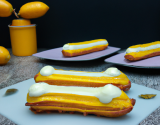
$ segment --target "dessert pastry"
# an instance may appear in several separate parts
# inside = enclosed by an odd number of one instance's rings
[[[35,113],[45,112],[49,113],[52,111],[59,111],[60,113],[65,112],[71,112],[71,113],[75,112],[79,112],[84,114],[85,115],[90,114],[94,114],[99,116],[114,117],[118,117],[124,115],[128,113],[132,110],[135,103],[135,99],[131,99],[121,90],[117,87],[110,84],[106,85],[103,87],[96,87],[98,88],[91,87],[87,87],[67,86],[61,86],[51,85],[41,82],[43,83],[37,83],[32,85],[29,89],[27,96],[27,101],[26,106],[30,106],[30,110],[34,112]]]
[[[129,47],[126,51],[126,53],[124,57],[128,60],[133,61],[141,60],[144,59],[160,55],[160,41],[156,41],[154,42],[143,44],[136,45]]]
[[[122,90],[127,91],[130,89],[131,85],[131,83],[127,76],[116,68],[112,67],[103,72],[93,72],[79,71],[75,71],[57,70],[55,69],[51,66],[44,66],[40,71],[34,78],[36,83],[39,82],[45,82],[51,85],[66,86],[77,86],[94,87],[101,87],[106,85],[107,84],[112,84],[118,87]]]
[[[62,52],[64,56],[70,57],[77,56],[93,52],[103,50],[107,48],[108,47],[108,43],[106,39],[97,39],[95,40],[87,41],[75,43],[68,43],[63,46],[63,48]]]

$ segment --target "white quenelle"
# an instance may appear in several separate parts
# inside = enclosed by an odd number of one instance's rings
[[[108,44],[108,41],[106,40],[103,40],[99,41],[91,43],[78,45],[72,45],[66,44],[63,46],[63,50],[70,50],[81,49],[95,46],[100,45],[104,45]]]
[[[32,97],[37,97],[42,95],[46,93],[63,93],[72,94],[88,96],[94,96],[98,98],[101,103],[108,103],[112,101],[112,99],[120,96],[122,92],[119,88],[111,84],[106,85],[103,87],[99,87],[95,88],[93,87],[85,87],[63,86],[50,85],[46,83],[42,82],[40,83],[38,83],[34,84],[30,87],[28,93],[29,91],[29,96]]]
[[[48,76],[53,74],[57,74],[70,75],[83,76],[98,77],[106,76],[107,77],[112,77],[119,76],[121,73],[118,69],[113,67],[109,68],[104,72],[85,72],[71,71],[57,70],[56,70],[51,66],[47,66],[43,67],[40,71],[40,74],[43,76]]]
[[[44,67],[40,70],[40,74],[44,76],[48,76],[53,74],[55,69],[51,66],[46,66]]]
[[[115,76],[119,76],[121,73],[118,69],[114,67],[111,67],[107,69],[104,73],[108,74],[109,75],[114,77]]]
[[[128,48],[126,51],[126,53],[136,52],[149,50],[153,49],[160,48],[160,44],[155,44],[157,45],[153,45],[146,47],[142,47],[132,48]]]

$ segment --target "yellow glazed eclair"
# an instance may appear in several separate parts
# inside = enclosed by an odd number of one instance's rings
[[[34,78],[36,83],[41,82],[45,82],[51,85],[66,86],[76,86],[93,87],[101,87],[107,85],[105,84],[110,84],[114,85],[118,87],[122,90],[127,91],[130,89],[131,85],[131,83],[127,76],[119,70],[117,68],[113,67],[108,68],[106,71],[100,72],[93,72],[81,71],[77,71],[71,70],[73,71],[59,70],[55,69],[51,66],[44,66],[40,71]]]
[[[87,87],[67,86],[61,86],[51,85],[41,82],[43,83],[37,83],[32,85],[29,89],[27,96],[27,101],[26,106],[30,106],[30,110],[34,112],[35,113],[46,112],[48,113],[54,111],[59,111],[60,113],[65,112],[72,112],[70,113],[77,112],[82,113],[85,115],[90,114],[94,114],[99,116],[114,117],[118,117],[124,115],[128,113],[132,110],[135,103],[135,99],[131,99],[121,90],[117,87],[110,84],[106,85],[103,87]]]
[[[144,59],[160,55],[160,41],[156,41],[154,42],[143,44],[136,45],[129,47],[126,51],[126,53],[124,57],[128,60],[133,61],[141,60]]]
[[[70,57],[82,55],[89,53],[98,51],[106,49],[108,46],[108,41],[105,39],[97,39],[93,40],[87,41],[75,43],[68,43],[63,46],[63,48],[62,52],[64,56]]]

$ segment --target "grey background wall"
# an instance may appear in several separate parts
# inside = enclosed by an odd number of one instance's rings
[[[37,25],[37,37],[38,47],[53,48],[60,47],[69,42],[77,42],[89,40],[102,38],[107,39],[111,47],[112,46],[119,47],[123,49],[128,48],[126,47],[136,44],[140,44],[160,40],[160,0],[100,0],[40,0],[47,4],[50,8],[48,12],[42,17],[36,19],[32,19],[31,22]],[[10,24],[12,20],[16,18],[14,15],[9,16],[11,17],[3,18],[0,17],[0,46],[11,47],[8,24]],[[26,0],[17,0],[19,1],[11,0],[7,0],[12,4],[15,9],[16,7],[16,12],[18,12],[21,6],[26,3],[32,1]]]

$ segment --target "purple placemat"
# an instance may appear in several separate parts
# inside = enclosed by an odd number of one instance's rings
[[[62,47],[49,50],[48,50],[34,54],[32,55],[34,56],[46,59],[56,60],[63,61],[83,61],[96,59],[101,57],[106,56],[118,51],[119,50],[121,49],[119,48],[109,46],[104,50],[95,52],[79,56],[73,57],[64,57],[61,51],[62,51]]]
[[[157,56],[146,59],[133,62],[129,61],[124,58],[125,54],[125,52],[118,54],[109,58],[105,59],[105,62],[107,62],[121,65],[140,68],[142,67],[143,68],[160,68],[160,56]]]

